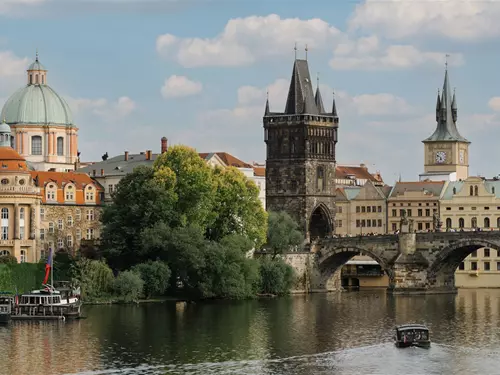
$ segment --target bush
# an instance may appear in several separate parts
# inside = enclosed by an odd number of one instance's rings
[[[144,287],[144,282],[138,273],[131,271],[124,271],[119,274],[114,281],[113,285],[113,289],[116,295],[124,302],[130,302],[137,301],[141,295]]]
[[[17,258],[11,255],[2,255],[4,256],[0,256],[0,264],[17,264]]]
[[[276,259],[272,260],[265,258],[261,260],[259,269],[260,273],[260,289],[261,293],[270,294],[281,295],[288,294],[295,281],[295,274],[293,268],[280,259]]]
[[[170,269],[166,263],[159,261],[150,262],[139,264],[133,267],[132,271],[138,273],[144,282],[144,288],[143,293],[146,298],[163,295],[166,291],[169,285],[169,281],[171,273]]]
[[[111,290],[113,283],[113,273],[107,264],[102,261],[92,260],[84,258],[81,258],[71,266],[72,281],[81,288],[82,299],[86,300],[90,300],[107,296]]]

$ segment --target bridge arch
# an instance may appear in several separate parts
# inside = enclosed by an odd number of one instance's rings
[[[309,219],[309,234],[311,240],[328,237],[333,231],[333,226],[332,217],[330,211],[326,205],[320,202],[313,210]]]
[[[322,249],[318,254],[318,266],[322,285],[328,290],[335,289],[339,289],[340,285],[331,285],[337,278],[335,277],[344,265],[353,257],[359,255],[364,255],[368,256],[377,262],[388,276],[390,285],[394,279],[394,274],[386,259],[376,252],[365,248],[354,246],[341,246],[329,249]]]
[[[428,286],[433,287],[453,288],[455,285],[455,271],[463,260],[474,251],[475,251],[481,248],[491,248],[500,251],[500,245],[492,241],[481,239],[464,239],[462,240],[454,241],[440,251],[435,260],[429,266],[427,274],[427,278]]]

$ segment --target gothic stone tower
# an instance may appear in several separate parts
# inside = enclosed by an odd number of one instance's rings
[[[452,180],[466,179],[468,176],[468,150],[470,142],[459,134],[457,127],[457,108],[455,92],[451,95],[448,73],[446,69],[443,88],[441,97],[438,92],[436,107],[436,116],[437,126],[435,132],[428,138],[423,141],[425,150],[425,159],[424,163],[425,173],[420,175],[420,179],[443,180]]]
[[[285,110],[283,113],[270,112],[267,100],[263,122],[267,149],[266,172],[266,210],[271,211],[286,211],[296,220],[309,240],[330,235],[333,231],[335,212],[335,169],[336,165],[335,152],[339,120],[334,99],[331,113],[325,112],[319,89],[319,85],[314,96],[307,60],[295,59]]]

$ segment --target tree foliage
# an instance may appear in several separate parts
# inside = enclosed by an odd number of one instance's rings
[[[283,212],[270,212],[269,215],[266,248],[273,252],[273,259],[276,255],[291,251],[297,247],[303,245],[304,237],[298,226],[297,222],[287,213],[282,211]]]
[[[137,301],[141,297],[144,286],[144,282],[138,273],[131,271],[122,271],[116,278],[113,283],[113,290],[115,294],[121,301],[126,302],[132,302]]]
[[[272,260],[267,258],[262,258],[260,262],[259,273],[260,271],[260,292],[266,294],[283,295],[288,293],[295,281],[295,273],[292,267],[280,259],[276,259]]]
[[[80,287],[82,298],[87,301],[102,298],[108,296],[111,291],[114,279],[112,271],[106,263],[101,261],[82,258],[72,264],[71,268],[72,282]]]
[[[166,263],[161,261],[157,261],[151,262],[138,264],[131,269],[133,271],[139,274],[144,283],[144,287],[143,294],[146,299],[152,296],[159,296],[164,295],[168,287],[171,273],[170,269]]]

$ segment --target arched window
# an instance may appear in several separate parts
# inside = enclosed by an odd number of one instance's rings
[[[497,219],[497,227],[500,228],[500,217],[498,218]]]
[[[57,241],[57,249],[60,250],[64,248],[64,240],[61,238],[60,237]]]
[[[324,169],[322,166],[318,166],[320,167],[317,167],[317,190],[319,191],[323,191],[324,189]]]
[[[453,193],[455,196],[456,192],[456,187],[453,187]]]
[[[88,186],[86,189],[85,196],[85,200],[88,202],[94,202],[95,200],[95,191],[93,187],[92,186]]]
[[[9,224],[9,210],[6,208],[2,208],[1,211],[1,231],[0,238],[3,240],[8,240]]]
[[[473,196],[474,194],[474,190],[473,186],[470,186],[470,196]]]
[[[477,218],[475,217],[474,216],[471,220],[471,227],[473,228],[477,228]]]
[[[490,220],[487,216],[485,219],[484,217],[484,228],[489,228],[490,226]]]
[[[24,238],[25,240],[25,208],[23,207],[21,207],[19,211],[19,239],[23,240]]]
[[[25,250],[21,250],[20,253],[20,262],[22,263],[26,262],[26,252]]]
[[[0,250],[0,256],[9,256],[10,254],[11,253],[7,250]]]
[[[45,84],[45,78],[44,80],[45,76],[43,74],[41,78],[42,78],[42,84]]]
[[[29,83],[32,84],[33,84],[33,77],[31,73],[29,76]]]
[[[64,141],[63,137],[58,137],[57,140],[57,155],[59,156],[63,156],[64,154]]]
[[[464,218],[459,218],[459,228],[462,228],[463,229],[465,225]]]
[[[495,188],[493,185],[492,190],[492,194],[495,194]]]
[[[38,84],[39,84],[39,76],[37,73],[35,76],[35,83]]]
[[[67,235],[66,239],[66,243],[69,248],[72,248],[73,246],[73,239],[72,235]]]
[[[42,137],[40,136],[32,136],[31,141],[31,154],[34,155],[42,155]]]
[[[448,228],[448,229],[452,227],[452,220],[451,218],[447,218],[446,221],[446,228]]]
[[[477,196],[478,196],[478,186],[475,186],[474,189],[474,195]]]
[[[68,201],[74,201],[75,194],[75,190],[73,186],[74,185],[67,185],[65,189],[65,200]]]

